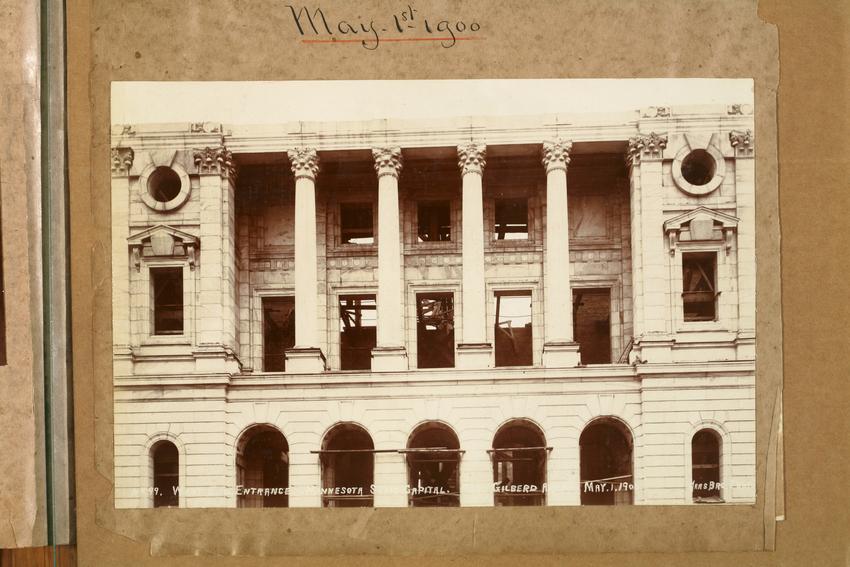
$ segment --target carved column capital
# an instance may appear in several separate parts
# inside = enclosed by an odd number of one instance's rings
[[[376,148],[372,149],[372,153],[374,161],[374,166],[379,179],[386,175],[398,178],[402,169],[402,159],[400,147],[387,147],[383,148]]]
[[[738,131],[734,130],[729,133],[730,144],[734,150],[735,157],[752,157],[754,153],[754,137],[752,131],[748,129],[745,131]]]
[[[486,145],[473,143],[469,143],[465,145],[459,145],[457,149],[458,151],[459,165],[463,175],[471,173],[475,173],[479,175],[483,175],[483,170],[486,164]]]
[[[317,175],[319,170],[319,161],[316,149],[305,147],[289,149],[288,154],[291,164],[291,169],[296,180],[300,178],[306,178],[315,181]]]
[[[567,167],[570,162],[570,154],[573,142],[556,138],[554,141],[543,141],[542,162],[548,175],[549,171],[560,170],[567,171]]]
[[[218,147],[214,148],[206,147],[202,149],[196,149],[193,153],[193,158],[199,174],[217,174],[224,178],[230,178],[235,179],[236,175],[236,168],[231,151],[225,147],[223,140]]]
[[[128,176],[132,167],[134,159],[134,149],[127,147],[116,147],[111,149],[111,158],[112,162],[111,169],[113,176]]]
[[[668,142],[668,137],[666,133],[658,134],[652,132],[649,134],[640,134],[628,139],[628,155],[627,160],[630,165],[639,164],[642,158],[651,159],[660,159],[663,151],[666,147]]]

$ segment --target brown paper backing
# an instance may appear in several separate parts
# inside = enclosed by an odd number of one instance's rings
[[[46,518],[44,412],[44,388],[41,363],[42,345],[41,242],[40,238],[41,188],[39,131],[38,20],[34,2],[0,0],[0,154],[0,213],[2,217],[2,252],[5,313],[6,361],[0,368],[0,511],[0,548],[13,548],[46,544]]]
[[[371,52],[357,45],[306,45],[298,42],[285,1],[80,0],[68,2],[71,244],[79,565],[257,565],[256,556],[277,556],[268,563],[291,565],[508,565],[521,564],[558,565],[573,561],[581,565],[764,565],[841,564],[846,554],[848,503],[842,488],[848,461],[838,455],[849,436],[845,421],[831,417],[825,408],[848,407],[840,323],[847,313],[846,286],[827,269],[845,256],[847,235],[837,227],[849,199],[847,190],[832,192],[845,151],[837,133],[847,124],[847,100],[835,91],[846,80],[848,8],[836,2],[760,3],[738,1],[568,2],[419,1],[415,7],[423,12],[477,18],[487,39],[444,49],[432,44],[386,44]],[[112,432],[109,159],[109,87],[112,80],[247,80],[491,78],[551,78],[555,77],[753,77],[756,83],[758,308],[757,433],[757,502],[755,506],[661,507],[412,510],[398,509],[356,510],[114,510],[112,502]],[[406,6],[374,1],[351,3],[327,0],[320,7],[341,17],[391,13]],[[780,389],[785,364],[785,471],[779,465]],[[776,120],[776,95],[781,67],[783,80]],[[782,263],[780,267],[779,210],[782,214]],[[830,85],[816,81],[826,75],[836,77]],[[780,272],[785,295],[780,311]],[[775,526],[773,517],[784,514],[787,520]],[[777,169],[777,125],[780,139]]]

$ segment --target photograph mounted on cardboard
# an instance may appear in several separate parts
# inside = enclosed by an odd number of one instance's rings
[[[754,504],[756,498],[755,133],[751,79],[623,80],[337,81],[262,83],[113,83],[111,147],[115,508],[438,507]]]

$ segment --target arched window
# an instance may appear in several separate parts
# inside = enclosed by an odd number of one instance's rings
[[[457,436],[448,426],[437,422],[429,422],[418,427],[411,436],[405,453],[407,458],[409,491],[409,504],[414,507],[425,506],[459,506],[459,462],[461,453]]]
[[[580,485],[582,505],[602,505],[631,504],[633,500],[633,488],[632,453],[633,443],[631,433],[625,425],[613,418],[602,418],[593,421],[585,428],[580,437]]]
[[[516,420],[502,426],[494,437],[492,454],[495,497],[495,506],[545,505],[546,466],[548,451],[543,433],[536,425],[524,420]]]
[[[153,476],[153,507],[179,507],[179,454],[176,446],[171,441],[163,440],[155,443],[151,449]]]
[[[323,488],[322,497],[323,507],[371,507],[373,503],[372,485],[374,481],[374,445],[368,432],[361,427],[353,424],[339,424],[326,433],[321,452],[322,476]]]
[[[692,439],[692,496],[694,502],[708,502],[720,500],[721,496],[721,438],[717,432],[708,427],[697,432]]]
[[[236,464],[237,470],[237,506],[241,508],[287,507],[289,478],[288,443],[280,431],[269,425],[257,425],[252,427],[243,434],[237,446]]]

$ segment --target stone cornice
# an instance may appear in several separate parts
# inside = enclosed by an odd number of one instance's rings
[[[127,176],[132,168],[135,154],[133,149],[128,147],[116,147],[111,150],[112,167],[111,167],[112,175],[118,177]]]
[[[641,159],[660,159],[668,142],[668,138],[667,133],[658,134],[654,132],[648,134],[639,133],[637,136],[630,137],[628,141],[627,160],[630,165],[640,164]]]
[[[751,130],[744,131],[732,130],[729,134],[730,143],[735,153],[735,157],[753,157],[754,153],[754,137]]]
[[[287,153],[291,163],[291,170],[296,180],[300,178],[306,178],[315,181],[317,175],[319,170],[319,161],[316,149],[304,147],[290,149]]]
[[[547,174],[551,171],[558,170],[567,171],[567,167],[570,162],[570,153],[572,149],[572,142],[556,138],[555,140],[543,142],[542,161]]]
[[[217,174],[224,178],[236,179],[236,168],[231,151],[225,146],[223,140],[217,148],[207,147],[193,150],[193,158],[199,174]]]
[[[379,179],[384,176],[390,176],[398,178],[402,169],[402,164],[401,147],[372,148],[372,154],[374,161],[374,166]]]
[[[463,175],[472,174],[483,175],[483,170],[486,164],[486,144],[469,143],[457,147],[459,162],[458,162]]]

